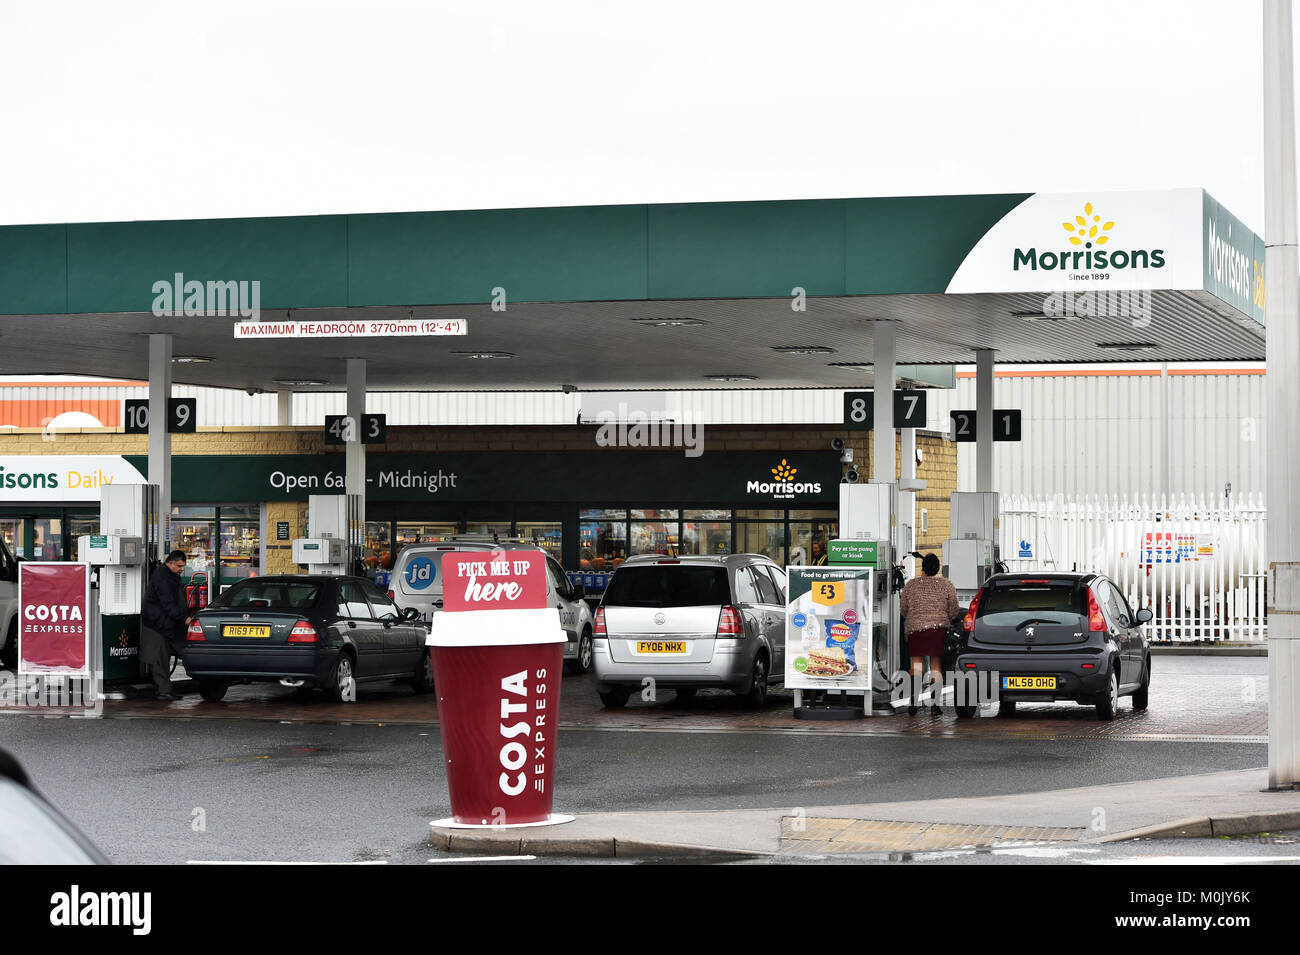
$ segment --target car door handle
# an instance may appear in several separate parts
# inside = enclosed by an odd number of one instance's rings
[[[354,629],[355,629],[357,625],[355,621],[349,620],[348,623],[348,627]]]

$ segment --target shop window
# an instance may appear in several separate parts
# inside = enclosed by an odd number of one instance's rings
[[[737,552],[763,554],[778,564],[784,566],[786,561],[786,555],[784,523],[737,522],[736,529],[738,545]]]
[[[631,520],[631,530],[629,555],[654,554],[669,556],[677,556],[679,536],[677,521]],[[633,518],[639,513],[655,513],[632,511]]]
[[[98,534],[99,526],[99,517],[68,517],[68,546],[66,559],[75,561],[80,559],[78,548],[78,541],[81,536],[93,535]]]
[[[827,543],[838,536],[838,520],[812,521],[796,521],[792,519],[790,526],[790,536],[791,540],[790,563],[797,566],[818,564],[827,553]]]
[[[502,538],[507,538],[511,536],[511,521],[475,521],[471,520],[466,522],[465,534]]]
[[[413,543],[443,540],[458,533],[458,524],[454,522],[398,522],[396,526],[396,543],[398,551],[403,546]]]
[[[628,555],[628,526],[627,511],[622,509],[585,509],[580,512],[580,570],[606,571],[622,564]]]
[[[53,518],[38,518],[33,521],[34,537],[32,559],[40,561],[58,561],[62,559],[62,520]]]
[[[219,572],[221,586],[227,586],[247,577],[257,575],[260,564],[260,508],[256,505],[246,506],[222,506],[217,510],[220,523],[219,550],[220,565]]]
[[[549,555],[558,561],[562,554],[562,525],[559,521],[553,522],[529,521],[531,522],[518,522],[515,536],[533,541]]]
[[[13,520],[0,520],[0,534],[3,538],[6,547],[10,553],[16,556],[26,556],[23,552],[22,529],[22,520],[15,519]]]
[[[382,569],[390,570],[392,566],[392,551],[389,522],[366,522],[365,541],[363,558],[368,570]]]
[[[211,572],[216,556],[216,511],[214,507],[174,506],[172,510],[171,535],[173,546],[185,552],[187,557],[187,564],[183,571],[183,578],[187,580],[197,571]]]
[[[732,553],[732,524],[728,519],[709,521],[683,521],[682,528],[680,553],[687,555],[719,555]]]

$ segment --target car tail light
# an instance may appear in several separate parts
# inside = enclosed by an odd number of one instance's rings
[[[727,605],[722,607],[717,626],[716,636],[744,636],[743,620],[739,611],[735,606]]]
[[[1095,668],[1095,664],[1091,663],[1085,663],[1081,664],[1081,669],[1090,669]]]
[[[205,641],[204,631],[202,625],[199,621],[195,620],[190,623],[187,629],[186,638],[188,642],[194,642]]]
[[[969,662],[964,665],[966,669],[970,670],[971,669],[976,669],[978,664]]]
[[[1089,588],[1088,592],[1089,610],[1089,630],[1094,632],[1105,631],[1106,627],[1104,619],[1093,592]]]
[[[604,608],[605,607],[601,606],[597,608],[593,623],[593,636],[607,636]]]
[[[658,564],[679,564],[681,560],[671,559],[662,559],[655,562]]]
[[[970,604],[967,612],[963,619],[962,627],[964,632],[971,632],[974,630],[975,620],[980,599],[983,591],[980,589],[972,600]]]
[[[1047,584],[1051,582],[1047,579],[1023,579],[1018,582],[1021,584]]]
[[[394,591],[390,589],[386,594],[389,600],[395,600],[395,595]]]
[[[292,628],[287,642],[292,643],[313,643],[318,642],[318,634],[313,625],[304,620],[299,620]]]

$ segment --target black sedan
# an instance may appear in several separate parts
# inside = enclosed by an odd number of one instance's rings
[[[958,677],[957,716],[974,716],[980,703],[998,700],[1003,716],[1013,712],[1017,702],[1071,701],[1095,707],[1099,720],[1114,719],[1120,696],[1131,696],[1134,710],[1146,710],[1151,676],[1151,658],[1148,641],[1140,626],[1152,618],[1149,608],[1134,612],[1117,586],[1102,575],[1069,573],[996,574],[979,590],[962,622],[962,640],[955,664]],[[978,699],[969,691],[979,688]]]
[[[183,660],[187,673],[197,680],[202,698],[220,702],[231,682],[276,681],[291,687],[322,688],[336,702],[355,702],[357,682],[386,679],[409,680],[419,693],[433,690],[432,668],[425,640],[429,631],[411,610],[403,612],[370,581],[355,577],[316,575],[287,575],[248,578],[232,586],[196,615],[188,628]]]

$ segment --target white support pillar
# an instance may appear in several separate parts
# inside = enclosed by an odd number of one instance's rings
[[[173,546],[170,533],[171,501],[171,441],[168,425],[167,407],[172,388],[172,336],[168,334],[149,334],[148,339],[149,366],[148,409],[148,482],[158,486],[158,521],[157,537],[161,551],[157,556],[161,561]]]
[[[896,322],[878,319],[873,324],[873,384],[874,390],[873,459],[870,479],[872,483],[893,483],[896,479],[896,434],[893,424],[893,394],[896,370]]]
[[[976,353],[976,490],[982,492],[993,491],[993,460],[994,394],[994,352],[990,349],[978,349]]]
[[[1300,779],[1300,709],[1295,696],[1300,683],[1300,537],[1300,483],[1293,478],[1300,468],[1300,415],[1293,413],[1300,404],[1300,255],[1297,250],[1297,202],[1292,14],[1290,0],[1265,0],[1263,20],[1265,171],[1266,378],[1268,415],[1267,472],[1267,550],[1270,566],[1268,597],[1269,789],[1293,789]]]
[[[346,386],[347,392],[346,413],[353,423],[352,433],[354,440],[346,444],[346,493],[360,495],[362,511],[364,516],[366,484],[365,477],[365,446],[362,442],[363,420],[365,413],[366,385],[366,359],[347,359]]]
[[[293,393],[289,391],[277,391],[277,426],[286,427],[292,425],[292,415]]]
[[[911,491],[900,492],[900,525],[907,528],[907,538],[901,538],[899,543],[900,551],[907,552],[915,549],[917,535],[916,522],[916,493]],[[900,484],[916,479],[916,428],[906,428],[901,430],[900,463]]]

